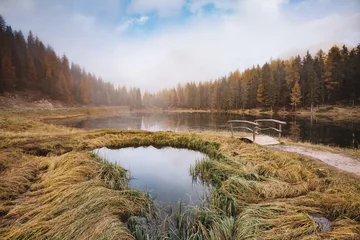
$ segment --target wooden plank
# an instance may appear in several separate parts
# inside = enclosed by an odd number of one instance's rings
[[[288,123],[285,122],[273,119],[258,119],[254,121],[257,122],[274,122],[280,124],[286,125]]]
[[[244,120],[229,120],[228,123],[243,123],[256,126],[260,126],[259,125],[258,123]]]
[[[257,137],[256,135],[255,143],[263,146],[274,145],[280,144],[281,143],[274,138],[269,136],[263,135],[258,135]],[[251,136],[245,136],[247,137],[243,137],[253,142],[253,137]]]
[[[269,128],[256,128],[256,130],[261,131],[269,130],[273,130],[279,133],[283,132],[282,131],[276,128],[272,127],[267,127]]]

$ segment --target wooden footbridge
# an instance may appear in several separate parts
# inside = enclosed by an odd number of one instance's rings
[[[286,122],[281,121],[273,119],[258,119],[253,122],[244,120],[232,120],[228,121],[230,128],[232,137],[234,137],[234,130],[236,129],[240,129],[249,131],[253,134],[251,136],[239,137],[241,139],[246,139],[251,141],[260,145],[275,145],[280,143],[278,140],[270,136],[264,135],[259,133],[261,132],[270,130],[275,131],[278,133],[278,138],[280,139],[281,138],[282,130],[282,125],[286,125]]]

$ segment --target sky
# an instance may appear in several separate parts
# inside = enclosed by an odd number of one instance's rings
[[[70,60],[83,66],[86,70],[115,84],[137,87],[154,92],[164,88],[176,87],[177,83],[196,82],[216,79],[237,69],[241,71],[254,65],[263,64],[271,59],[286,58],[292,55],[305,53],[308,48],[312,53],[321,48],[326,50],[333,44],[346,44],[353,47],[360,43],[360,0],[147,0],[0,0],[0,13],[15,30],[22,30],[26,35],[30,29],[46,44],[51,45],[59,55],[66,54]]]

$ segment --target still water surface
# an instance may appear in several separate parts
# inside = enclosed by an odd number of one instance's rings
[[[174,208],[180,199],[186,205],[200,205],[201,201],[205,196],[209,188],[198,181],[193,181],[190,172],[190,166],[195,164],[196,160],[200,160],[206,157],[206,155],[196,151],[183,149],[167,148],[158,149],[151,146],[149,147],[126,148],[115,150],[104,148],[94,150],[97,154],[111,162],[119,164],[130,172],[130,186],[137,189],[149,192],[153,199],[161,206],[165,207],[171,204]]]
[[[137,130],[160,131],[217,131],[230,130],[226,122],[229,120],[239,119],[252,121],[261,118],[272,118],[284,121],[288,123],[283,129],[283,136],[288,137],[295,141],[304,141],[313,143],[344,147],[358,147],[360,140],[360,121],[349,121],[345,120],[339,121],[324,117],[319,117],[279,116],[258,116],[234,114],[216,113],[129,113],[99,118],[77,119],[52,122],[57,124],[79,128],[92,129],[107,128]],[[268,132],[269,136],[277,134],[272,132]]]

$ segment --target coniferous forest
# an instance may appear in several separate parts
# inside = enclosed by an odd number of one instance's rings
[[[296,107],[312,107],[323,104],[352,106],[360,104],[360,43],[356,48],[350,49],[345,46],[334,46],[327,52],[320,50],[313,56],[308,52],[304,57],[296,56],[286,60],[276,59],[268,62],[261,66],[257,65],[242,71],[236,70],[228,75],[215,80],[196,83],[191,82],[184,85],[178,84],[176,88],[162,90],[155,94],[146,91],[142,97],[140,88],[115,87],[110,83],[104,81],[99,77],[87,72],[75,63],[70,63],[66,56],[58,56],[50,46],[45,46],[43,42],[30,31],[26,40],[22,32],[12,30],[11,26],[6,24],[5,20],[0,15],[0,92],[9,92],[25,90],[38,90],[52,98],[69,104],[122,106],[127,105],[135,108],[146,107],[208,109],[221,110],[246,109],[263,107],[270,108],[296,109]]]
[[[345,46],[340,47],[334,46],[326,53],[321,49],[313,56],[308,52],[303,58],[296,56],[286,60],[276,59],[266,63],[261,66],[257,65],[242,71],[237,70],[224,77],[215,80],[196,83],[192,82],[184,85],[179,85],[175,88],[162,90],[156,94],[145,92],[143,97],[145,106],[156,106],[166,108],[183,108],[229,110],[236,109],[249,109],[258,107],[294,109],[298,106],[311,108],[323,104],[353,106],[360,103],[360,44],[355,48],[349,49]]]
[[[74,63],[70,64],[68,59],[65,55],[61,56],[57,56],[54,50],[49,46],[45,46],[43,42],[30,31],[26,41],[22,32],[12,30],[11,26],[6,24],[5,20],[0,15],[0,57],[1,61],[0,68],[0,92],[9,92],[25,90],[37,90],[55,100],[70,104],[95,105],[127,105],[138,109],[142,106],[140,89],[136,88],[116,87],[113,84],[106,82],[92,74],[87,72],[78,65]]]

